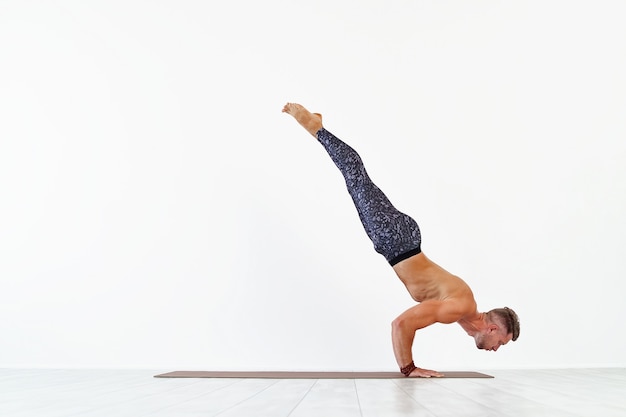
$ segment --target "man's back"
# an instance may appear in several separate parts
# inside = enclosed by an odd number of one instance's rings
[[[405,285],[412,298],[420,303],[428,300],[447,301],[454,302],[458,307],[460,313],[464,313],[459,319],[466,314],[474,314],[476,311],[476,303],[472,292],[469,286],[460,278],[450,273],[433,262],[421,253],[405,260],[393,266],[394,270],[400,279]]]

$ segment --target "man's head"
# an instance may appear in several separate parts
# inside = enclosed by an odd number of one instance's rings
[[[512,340],[515,341],[519,337],[520,327],[518,316],[512,309],[505,307],[491,310],[485,314],[486,328],[474,335],[476,346],[481,349],[497,351],[499,347],[507,343]]]

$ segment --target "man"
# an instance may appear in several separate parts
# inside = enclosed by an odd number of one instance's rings
[[[343,175],[348,189],[366,232],[374,244],[374,249],[385,257],[418,305],[410,308],[392,322],[392,340],[395,357],[402,373],[408,377],[436,377],[443,375],[439,372],[415,367],[412,357],[412,345],[416,331],[435,323],[458,323],[475,341],[477,348],[496,352],[499,347],[517,339],[520,331],[518,318],[515,312],[507,307],[492,310],[485,313],[478,312],[476,303],[470,287],[460,278],[451,274],[427,258],[421,251],[421,237],[418,225],[412,218],[394,208],[387,198],[370,179],[357,152],[322,127],[322,116],[317,113],[311,113],[299,104],[287,103],[282,110],[292,116],[323,145],[331,158]]]

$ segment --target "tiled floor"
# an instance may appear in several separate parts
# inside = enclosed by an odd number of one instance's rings
[[[204,416],[239,417],[288,416],[292,417],[377,416],[391,417],[402,416],[456,417],[465,416],[601,417],[626,416],[626,369],[599,369],[478,371],[494,374],[495,379],[445,379],[349,380],[201,379],[159,379],[152,376],[169,370],[146,371],[136,370],[30,370],[0,369],[0,416],[23,417],[102,417],[145,416],[168,417]]]

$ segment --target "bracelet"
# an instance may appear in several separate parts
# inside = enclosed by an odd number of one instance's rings
[[[411,372],[417,368],[414,363],[414,361],[411,361],[411,363],[403,367],[401,367],[400,372],[406,376],[407,378],[411,373]]]

